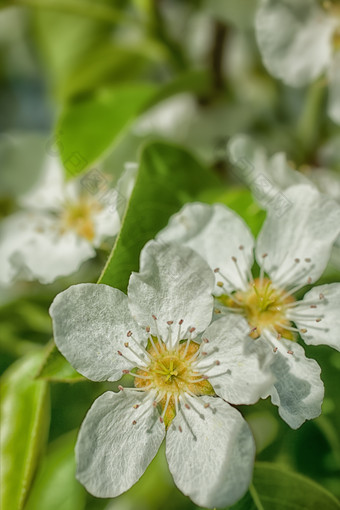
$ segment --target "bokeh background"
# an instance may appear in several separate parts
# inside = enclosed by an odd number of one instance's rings
[[[326,167],[340,174],[340,129],[326,115],[327,88],[323,77],[304,88],[294,89],[271,77],[263,65],[254,34],[254,14],[258,3],[251,0],[96,0],[19,0],[9,2],[0,1],[0,169],[1,174],[0,215],[3,219],[16,210],[16,198],[32,186],[42,169],[46,155],[62,154],[66,174],[78,173],[85,168],[99,168],[116,183],[127,162],[138,162],[157,146],[158,155],[163,155],[163,182],[147,181],[139,193],[151,201],[158,193],[158,185],[174,198],[173,209],[194,198],[209,202],[222,202],[237,211],[257,234],[266,215],[227,158],[226,146],[231,136],[240,133],[248,133],[271,154],[284,151],[294,167],[302,171],[310,166]],[[1,352],[0,362],[6,406],[12,406],[11,422],[1,424],[17,432],[11,443],[4,446],[4,460],[12,465],[11,476],[6,475],[8,510],[126,510],[130,509],[165,510],[196,507],[174,487],[162,449],[136,487],[115,500],[100,500],[89,495],[74,479],[74,445],[78,428],[93,400],[113,385],[88,382],[78,377],[53,351],[51,321],[47,311],[55,295],[73,283],[97,281],[113,243],[99,249],[96,258],[83,264],[77,273],[48,285],[33,282],[17,281],[9,288],[0,288]],[[240,409],[253,429],[257,445],[257,461],[275,463],[277,471],[266,471],[266,464],[259,464],[255,486],[262,495],[273,489],[273,497],[283,502],[286,495],[300,486],[302,500],[306,495],[302,481],[295,475],[280,487],[281,469],[304,475],[340,498],[340,404],[339,383],[340,353],[322,346],[306,348],[306,354],[320,363],[326,390],[322,415],[293,432],[278,416],[276,408],[266,401]],[[207,169],[207,184],[193,180],[194,160]],[[320,283],[340,281],[340,271],[331,263]],[[68,159],[74,152],[84,157],[80,167],[73,168]],[[270,509],[293,508],[263,499]],[[250,499],[245,499],[239,508],[260,508]],[[131,235],[139,235],[139,218],[135,219]],[[147,208],[146,198],[138,210],[142,217]],[[137,258],[142,240],[134,248]],[[46,358],[50,369],[44,372]],[[29,432],[31,443],[24,440]]]

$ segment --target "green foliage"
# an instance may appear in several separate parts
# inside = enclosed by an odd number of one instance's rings
[[[255,467],[253,481],[248,493],[237,503],[229,508],[233,510],[302,510],[322,508],[322,510],[340,510],[340,504],[335,497],[319,485],[307,478],[298,474],[288,470],[282,466],[268,463],[257,463]]]
[[[76,433],[72,432],[62,436],[53,442],[50,446],[46,456],[41,464],[24,510],[82,510],[85,505],[85,491],[75,478],[75,459],[74,450]]]
[[[200,191],[216,184],[217,180],[194,158],[186,151],[175,146],[160,142],[156,142],[146,146],[141,155],[140,163],[135,185],[127,207],[121,230],[102,274],[99,279],[98,283],[104,283],[120,289],[126,291],[128,280],[131,272],[138,269],[139,254],[145,243],[156,235],[159,230],[165,227],[170,216],[179,210],[183,204],[194,199]]]
[[[41,352],[33,352],[29,356],[22,358],[8,369],[2,377],[1,432],[1,485],[2,491],[1,507],[5,510],[21,510],[24,506],[40,455],[46,442],[49,422],[49,396],[48,387],[46,382],[34,380],[34,374],[41,361]]]
[[[36,378],[39,379],[57,382],[76,382],[84,380],[83,376],[76,372],[66,359],[62,355],[58,350],[53,341],[47,347],[45,357],[40,367],[36,374]]]
[[[133,120],[154,94],[155,88],[151,85],[141,83],[121,86],[102,90],[89,99],[65,106],[58,123],[56,134],[56,139],[64,166],[68,175],[74,177],[87,168],[109,148],[127,125]]]

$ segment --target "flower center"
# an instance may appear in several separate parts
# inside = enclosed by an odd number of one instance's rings
[[[242,310],[243,314],[252,328],[250,335],[254,338],[258,338],[264,329],[274,329],[278,334],[282,334],[285,330],[285,337],[294,340],[293,332],[287,330],[291,323],[286,316],[286,306],[295,301],[293,297],[282,290],[275,288],[271,280],[267,278],[258,278],[251,282],[246,290],[238,290],[230,296],[223,295],[218,298],[222,304],[230,308],[237,310]]]
[[[82,197],[76,202],[67,202],[64,204],[64,208],[60,216],[62,232],[69,230],[72,230],[82,237],[90,241],[94,240],[95,232],[95,228],[93,218],[94,213],[99,212],[101,208],[100,204],[93,200]]]
[[[154,337],[150,337],[146,350],[149,355],[149,362],[147,366],[136,369],[134,383],[136,388],[144,389],[149,391],[155,390],[158,396],[156,404],[160,406],[164,423],[168,426],[176,414],[176,403],[181,395],[187,394],[197,396],[202,395],[214,395],[214,391],[211,385],[205,376],[200,373],[195,367],[196,362],[200,352],[201,345],[191,340],[182,340],[172,348],[168,348],[164,342]]]

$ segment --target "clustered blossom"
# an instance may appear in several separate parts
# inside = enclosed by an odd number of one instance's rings
[[[226,207],[218,204],[211,206],[199,203],[189,204],[170,220],[169,224],[157,237],[163,242],[181,243],[190,247],[201,255],[215,272],[216,277],[214,293],[218,313],[233,314],[247,319],[255,345],[262,351],[266,346],[270,348],[272,355],[271,368],[275,381],[270,392],[273,403],[279,406],[279,414],[291,427],[297,428],[307,419],[320,415],[324,391],[318,364],[305,356],[303,348],[296,340],[299,334],[307,344],[326,344],[340,350],[339,333],[340,321],[338,313],[340,302],[340,284],[336,283],[314,287],[305,294],[302,300],[297,299],[296,293],[317,281],[326,267],[333,244],[340,232],[340,206],[308,185],[296,185],[285,190],[285,197],[289,204],[282,215],[278,215],[274,205],[268,212],[267,217],[256,244],[248,227],[235,213]],[[256,255],[256,261],[260,268],[258,276],[252,274],[254,247]]]
[[[245,319],[231,316],[221,318],[212,323],[214,274],[205,261],[189,248],[150,241],[141,252],[140,272],[131,274],[127,296],[119,290],[105,285],[83,284],[73,286],[56,297],[50,311],[53,320],[55,341],[61,352],[80,373],[95,381],[117,381],[124,375],[130,375],[134,381],[134,387],[119,386],[119,393],[107,391],[95,401],[82,424],[76,448],[78,478],[92,494],[101,497],[114,497],[127,490],[141,477],[166,435],[166,454],[170,470],[179,489],[201,506],[220,507],[233,504],[244,494],[251,480],[255,446],[249,427],[241,415],[232,405],[254,403],[262,396],[267,396],[273,378],[266,366],[266,354],[259,352],[249,335],[249,328]]]
[[[106,238],[114,236],[120,228],[120,220],[118,208],[119,197],[116,190],[107,190],[105,194],[91,194],[84,185],[84,177],[65,182],[62,168],[58,158],[49,157],[45,170],[40,180],[33,189],[19,199],[20,209],[2,222],[0,228],[0,284],[7,285],[17,278],[28,280],[36,279],[43,283],[53,282],[57,277],[68,275],[76,271],[84,261],[95,256],[96,250]]]
[[[255,26],[258,44],[265,65],[271,74],[283,80],[286,84],[297,87],[306,85],[326,72],[329,90],[328,114],[334,122],[340,123],[340,10],[339,3],[335,0],[327,0],[320,2],[316,0],[262,0],[256,15]]]

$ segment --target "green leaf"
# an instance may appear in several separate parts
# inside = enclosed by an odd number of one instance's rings
[[[34,380],[34,375],[41,361],[41,352],[39,351],[21,359],[10,367],[4,374],[2,378],[1,424],[1,486],[2,490],[0,507],[4,509],[19,510],[23,508],[35,471],[39,456],[46,443],[49,421],[49,396],[48,387],[46,382]]]
[[[35,377],[38,379],[44,379],[49,381],[60,382],[76,382],[85,380],[85,378],[77,372],[74,369],[58,350],[53,341],[48,345],[45,357],[38,370]]]
[[[128,281],[131,271],[138,270],[139,253],[146,242],[154,237],[161,228],[165,227],[171,215],[178,211],[184,203],[194,200],[198,193],[204,189],[217,185],[217,179],[188,152],[175,146],[159,142],[146,145],[142,153],[135,185],[126,211],[121,230],[102,274],[99,279],[98,283],[104,283],[126,291]]]
[[[112,145],[117,137],[140,112],[144,106],[148,103],[155,92],[155,87],[149,84],[139,83],[130,85],[126,84],[100,91],[92,98],[66,106],[60,117],[57,128],[57,142],[65,169],[69,176],[76,176],[88,167]]]
[[[76,439],[76,433],[72,432],[60,437],[50,445],[48,452],[39,469],[26,505],[24,510],[82,510],[85,505],[85,491],[75,478],[75,471],[76,467],[74,450]]]
[[[228,509],[233,510],[309,510],[313,509],[332,510],[340,510],[340,504],[336,498],[322,487],[308,478],[288,470],[282,466],[268,463],[257,463],[255,466],[253,482],[247,494],[237,503]]]

